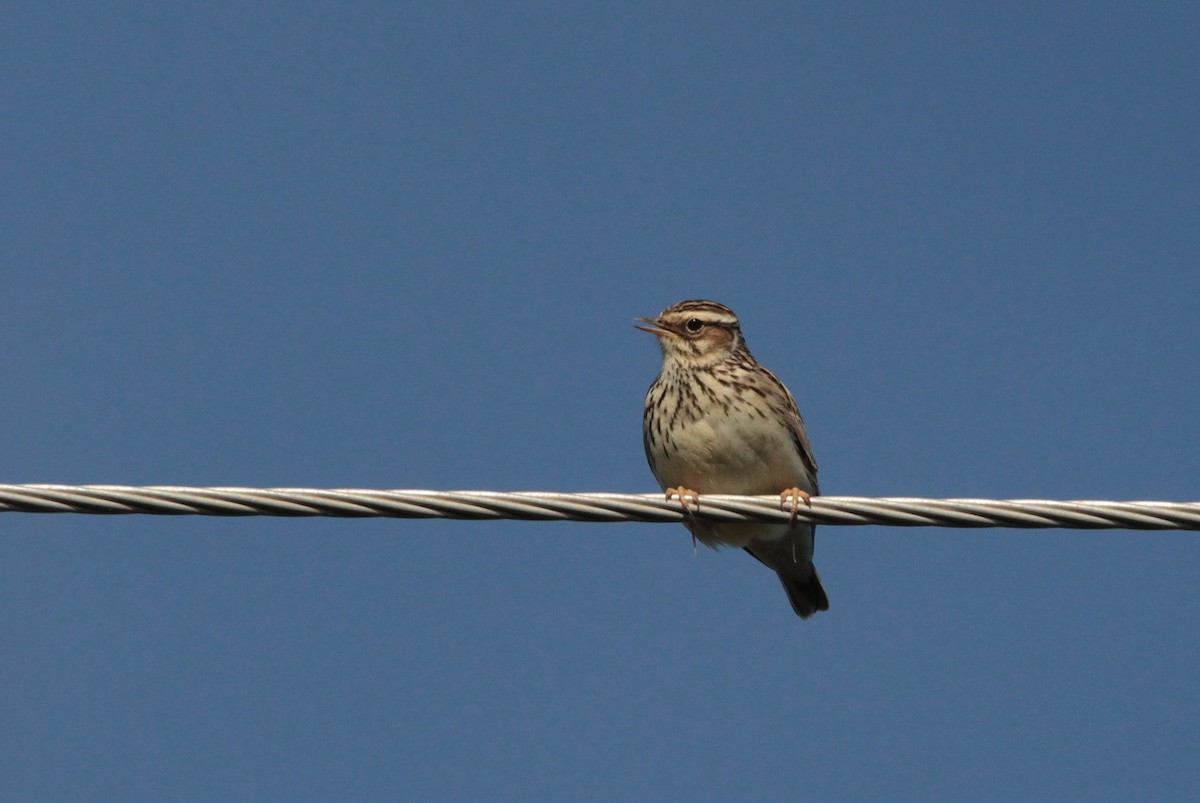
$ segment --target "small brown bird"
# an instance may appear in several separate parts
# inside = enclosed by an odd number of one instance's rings
[[[709,300],[687,300],[669,307],[656,318],[639,318],[641,330],[656,334],[664,356],[662,369],[646,395],[643,422],[644,445],[650,467],[668,498],[677,497],[686,510],[705,494],[780,494],[781,505],[790,502],[794,515],[799,505],[818,493],[817,467],[798,407],[786,387],[750,354],[736,316],[729,308]],[[814,525],[793,519],[790,524],[685,522],[694,538],[711,547],[741,547],[778,574],[795,613],[803,618],[828,609],[828,600],[813,563]]]

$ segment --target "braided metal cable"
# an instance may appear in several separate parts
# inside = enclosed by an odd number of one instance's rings
[[[571,493],[274,488],[200,487],[24,484],[0,486],[0,512],[243,516],[360,517],[678,522],[687,515],[714,521],[787,521],[790,513],[781,509],[779,496],[704,495],[697,507],[685,514],[678,500],[668,500],[661,494]],[[1200,503],[1152,502],[883,498],[821,496],[799,509],[798,518],[824,525],[859,525],[1103,529],[1200,530]]]

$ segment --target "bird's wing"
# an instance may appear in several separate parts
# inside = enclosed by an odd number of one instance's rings
[[[786,408],[791,415],[787,416],[786,422],[794,444],[813,480],[813,494],[819,494],[817,479],[818,466],[809,441],[802,416],[794,399],[782,382],[769,370],[760,366],[761,370],[771,381],[778,392],[784,400]]]

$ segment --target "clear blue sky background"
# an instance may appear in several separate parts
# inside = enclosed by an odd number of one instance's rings
[[[687,297],[715,298],[738,311],[754,353],[791,387],[808,420],[826,494],[1200,500],[1197,349],[1200,344],[1200,13],[1195,4],[410,4],[9,3],[0,30],[0,333],[4,344],[2,482],[539,490],[656,491],[641,450],[640,409],[660,354],[631,321]],[[1181,533],[822,528],[816,550],[832,610],[800,623],[771,575],[740,552],[698,554],[679,525],[62,516],[0,515],[0,798],[7,800],[761,799],[1194,800],[1200,797],[1200,539]]]

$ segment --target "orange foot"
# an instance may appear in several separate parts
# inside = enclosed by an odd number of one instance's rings
[[[683,486],[667,488],[665,492],[666,498],[669,502],[673,497],[678,498],[683,508],[684,514],[689,514],[693,511],[690,506],[694,505],[695,509],[699,510],[699,493]]]
[[[791,513],[789,526],[794,526],[798,518],[799,506],[801,502],[806,506],[811,507],[811,495],[798,487],[792,487],[783,491],[780,495],[780,506],[781,510],[790,503],[791,507]]]
[[[699,507],[699,493],[683,486],[666,488],[665,494],[668,501],[675,497],[679,499],[686,517],[690,519],[692,511],[690,505],[694,505],[697,511]],[[697,542],[695,532],[692,524],[685,521],[686,525],[691,533],[694,557],[697,553]]]

